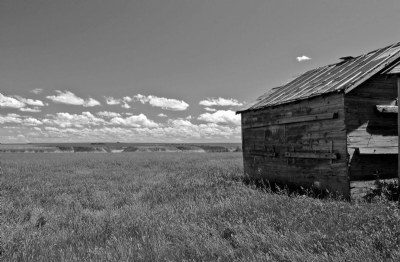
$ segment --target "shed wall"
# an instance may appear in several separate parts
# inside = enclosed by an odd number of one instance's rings
[[[245,173],[251,178],[256,179],[264,178],[271,182],[305,187],[314,186],[332,191],[337,191],[349,198],[349,188],[346,141],[346,131],[344,119],[344,96],[342,92],[330,94],[274,107],[270,107],[254,111],[247,111],[242,113],[242,132],[244,164]],[[338,159],[331,159],[334,155]]]
[[[376,75],[352,91],[345,95],[345,115],[347,130],[347,142],[350,155],[353,151],[355,152],[350,164],[350,180],[367,180],[377,178],[374,174],[378,173],[380,178],[397,178],[398,161],[397,152],[398,144],[397,114],[377,112],[376,105],[395,105],[397,96],[397,79],[395,75]]]

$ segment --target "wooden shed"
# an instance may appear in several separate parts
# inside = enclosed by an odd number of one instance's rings
[[[400,83],[400,42],[356,57],[343,57],[340,62],[311,70],[282,86],[274,88],[261,96],[255,101],[237,112],[241,114],[242,124],[242,142],[245,174],[254,179],[266,179],[271,183],[286,184],[290,186],[315,187],[339,193],[348,198],[358,189],[359,181],[373,181],[377,178],[382,179],[398,178],[398,140],[397,107],[398,87]]]

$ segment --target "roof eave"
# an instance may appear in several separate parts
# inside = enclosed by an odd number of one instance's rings
[[[294,99],[286,101],[282,103],[273,104],[255,108],[250,108],[236,111],[236,114],[240,114],[244,112],[252,111],[256,111],[261,110],[267,108],[285,105],[296,102],[300,102],[308,99],[313,98],[320,96],[329,95],[333,93],[340,93],[344,92],[344,89],[337,89],[339,90],[334,90],[330,92],[314,94],[303,98],[301,99]]]

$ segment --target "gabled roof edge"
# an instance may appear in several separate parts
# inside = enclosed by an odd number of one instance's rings
[[[291,103],[295,101],[302,101],[310,98],[332,93],[337,92],[343,92],[347,94],[375,75],[381,73],[383,73],[389,69],[400,65],[400,42],[383,48],[377,49],[366,54],[355,57],[342,62],[309,70],[285,85],[270,90],[255,100],[236,111],[236,115],[248,111],[254,111],[265,108]]]

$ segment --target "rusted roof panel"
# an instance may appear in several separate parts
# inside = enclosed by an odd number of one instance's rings
[[[374,75],[387,69],[399,68],[396,65],[400,63],[400,43],[398,43],[387,47],[381,48],[366,54],[355,57],[346,57],[341,59],[344,61],[334,64],[325,66],[308,71],[290,82],[280,87],[274,88],[261,96],[254,101],[238,111],[238,113],[245,111],[260,109],[265,107],[274,106],[318,96],[323,94],[342,91],[349,92],[361,84]]]

